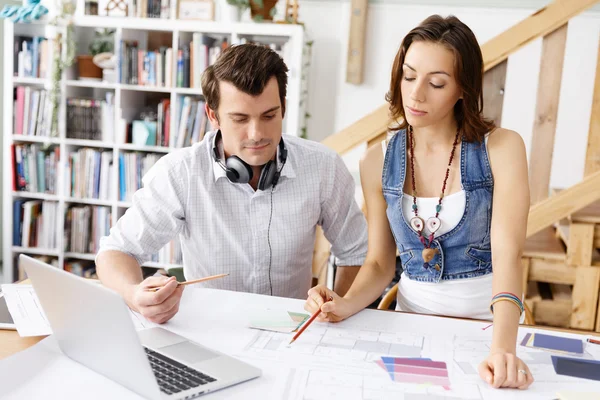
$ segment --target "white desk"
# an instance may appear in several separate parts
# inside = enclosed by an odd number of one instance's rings
[[[284,345],[291,335],[259,331],[247,328],[250,314],[266,308],[303,312],[303,301],[216,290],[186,288],[179,314],[164,327],[217,350],[239,357],[263,369],[263,377],[201,397],[208,399],[355,399],[388,398],[411,400],[472,399],[554,399],[559,390],[600,391],[600,382],[554,375],[549,353],[518,347],[519,354],[529,365],[536,379],[529,391],[492,389],[476,375],[477,364],[488,354],[493,328],[482,330],[488,323],[370,310],[366,310],[346,321],[336,324],[314,323],[289,349]],[[10,390],[9,398],[22,398],[51,393],[48,398],[80,398],[84,392],[86,398],[140,398],[134,394],[82,367],[73,375],[73,362],[49,350],[49,341],[43,341],[35,346],[0,362],[0,396]],[[380,351],[403,357],[427,357],[447,363],[452,389],[446,392],[442,387],[394,383],[373,361]],[[586,344],[587,356],[600,360],[600,345]],[[29,357],[31,366],[26,369],[16,358],[23,360]],[[521,328],[520,337],[532,329]],[[584,335],[562,334],[585,339]]]

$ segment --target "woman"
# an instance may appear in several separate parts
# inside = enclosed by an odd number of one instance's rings
[[[529,195],[526,154],[523,141],[517,133],[497,127],[482,116],[483,100],[482,92],[483,62],[480,48],[472,31],[456,17],[443,18],[436,15],[428,18],[405,37],[395,58],[387,100],[396,125],[391,128],[394,134],[387,144],[370,148],[361,161],[361,180],[367,208],[369,243],[367,258],[349,291],[343,298],[321,285],[311,289],[305,307],[311,313],[321,307],[320,320],[334,322],[347,318],[374,302],[390,283],[395,273],[395,255],[398,248],[403,268],[397,300],[399,310],[422,313],[494,320],[494,328],[491,352],[479,367],[479,376],[495,387],[527,388],[534,380],[526,364],[516,356],[516,342],[519,321],[523,308],[520,298],[522,291],[521,255],[525,238],[529,204]]]

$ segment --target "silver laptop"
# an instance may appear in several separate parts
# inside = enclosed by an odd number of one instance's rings
[[[188,399],[261,376],[261,370],[234,358],[202,346],[174,333],[161,328],[153,328],[136,332],[130,313],[123,299],[114,291],[21,254],[19,260],[35,290],[61,350],[70,358],[104,376],[149,399]]]

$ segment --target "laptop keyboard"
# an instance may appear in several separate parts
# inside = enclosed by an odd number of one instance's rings
[[[167,394],[171,394],[176,393],[210,383],[217,380],[209,376],[182,364],[164,355],[144,347],[144,348],[161,391]]]

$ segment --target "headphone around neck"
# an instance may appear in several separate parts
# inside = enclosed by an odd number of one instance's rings
[[[214,137],[212,153],[214,159],[225,172],[230,182],[235,183],[249,183],[253,177],[253,172],[252,167],[236,155],[231,156],[226,158],[225,162],[221,161],[218,145],[221,136],[221,132],[219,129]],[[282,136],[279,145],[279,160],[281,164],[281,168],[277,170],[277,163],[270,159],[262,168],[258,183],[258,190],[264,190],[277,185],[281,172],[287,160],[287,150]]]

